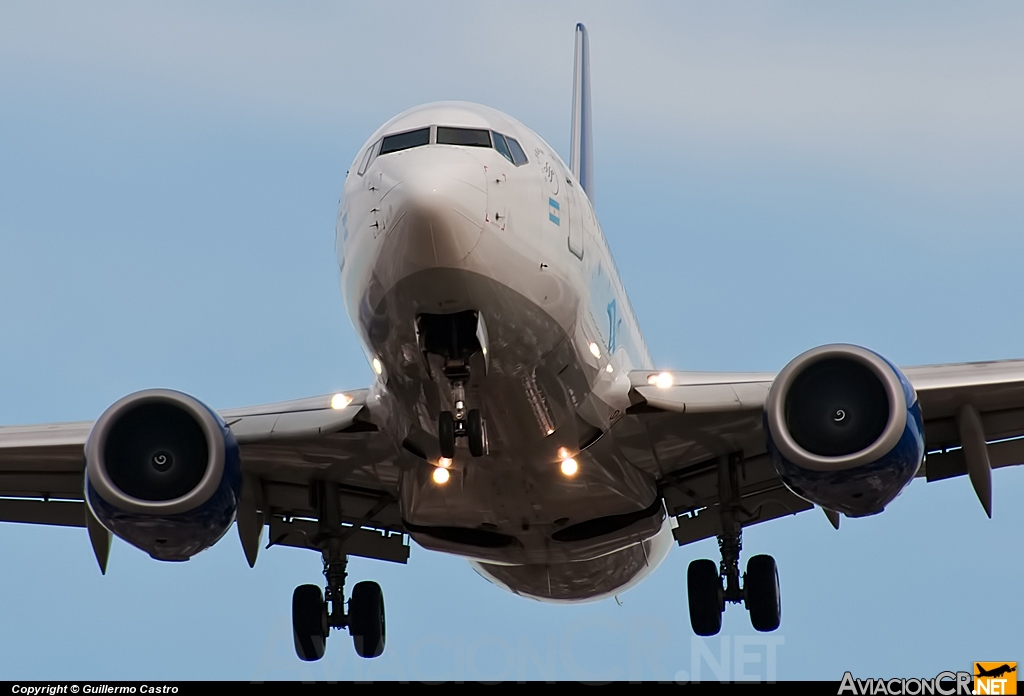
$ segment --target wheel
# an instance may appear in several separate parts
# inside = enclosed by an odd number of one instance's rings
[[[466,425],[470,451],[473,457],[479,457],[484,455],[485,451],[485,444],[484,431],[481,413],[479,409],[472,409],[468,411]]]
[[[382,590],[376,582],[364,581],[354,586],[349,604],[349,631],[352,636],[356,652],[363,658],[372,658],[380,656],[384,652],[386,633],[384,603]]]
[[[688,568],[687,581],[689,612],[692,629],[697,635],[706,636],[716,635],[721,629],[723,605],[721,580],[718,565],[710,560],[703,559],[691,562]]]
[[[317,585],[306,584],[298,587],[293,591],[292,606],[293,637],[297,656],[303,661],[316,661],[324,656],[326,639],[329,629],[327,624],[326,607],[321,590]]]
[[[780,589],[776,562],[771,555],[756,555],[749,559],[744,580],[745,604],[749,612],[752,626],[758,631],[767,632],[776,630],[780,626],[781,614]]]
[[[438,425],[439,444],[441,456],[449,458],[453,458],[455,454],[455,423],[453,414],[449,411],[442,411],[439,416]]]

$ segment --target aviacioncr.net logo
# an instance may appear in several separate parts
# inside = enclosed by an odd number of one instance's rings
[[[854,696],[874,696],[878,695],[897,696],[972,696],[971,684],[972,676],[970,672],[957,672],[945,671],[930,679],[920,678],[903,678],[883,679],[877,678],[855,679],[848,670],[843,676],[838,695],[850,694]]]

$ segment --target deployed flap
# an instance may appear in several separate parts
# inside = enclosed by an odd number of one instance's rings
[[[593,204],[594,199],[593,180],[593,156],[591,110],[589,49],[589,40],[587,31],[583,23],[576,25],[575,40],[572,121],[570,163],[570,169]]]

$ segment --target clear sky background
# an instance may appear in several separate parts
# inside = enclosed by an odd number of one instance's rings
[[[333,222],[344,175],[358,148],[378,125],[405,108],[436,99],[462,99],[490,104],[523,120],[568,157],[573,25],[584,20],[591,34],[597,210],[656,362],[677,369],[776,370],[804,349],[833,340],[865,344],[903,365],[1024,357],[1024,8],[1015,3],[503,3],[11,2],[0,3],[0,424],[92,419],[123,394],[150,386],[183,389],[217,408],[267,402],[364,386],[372,380],[337,291]],[[274,547],[249,570],[234,532],[186,564],[164,564],[115,539],[107,576],[101,578],[84,530],[0,525],[0,679],[312,679],[677,678],[714,675],[704,654],[720,661],[725,640],[731,677],[740,653],[744,674],[769,677],[769,651],[738,605],[727,608],[722,639],[694,640],[687,618],[684,575],[691,559],[718,556],[714,540],[676,549],[653,577],[615,601],[561,607],[521,599],[487,584],[464,561],[414,548],[408,566],[353,559],[349,582],[375,578],[386,590],[388,650],[378,661],[358,660],[346,635],[334,635],[322,663],[304,665],[293,656],[289,614],[293,586],[322,580],[319,556]],[[845,669],[859,676],[930,676],[980,660],[1024,660],[1021,601],[1024,469],[995,472],[994,520],[987,520],[966,479],[914,484],[881,516],[844,522],[837,533],[816,510],[747,530],[743,553],[773,553],[780,564],[784,617],[773,648],[777,678],[839,679]]]

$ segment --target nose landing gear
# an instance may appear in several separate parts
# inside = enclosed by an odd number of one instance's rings
[[[473,458],[487,454],[486,426],[479,409],[467,409],[466,386],[470,378],[470,364],[473,357],[479,354],[483,357],[484,372],[487,366],[486,331],[482,319],[476,311],[469,310],[450,314],[422,314],[417,317],[417,339],[424,356],[440,356],[443,361],[443,374],[451,389],[451,399],[455,411],[441,411],[438,420],[438,438],[441,457],[454,458],[457,438],[466,438]]]
[[[718,538],[722,561],[718,565],[707,559],[695,560],[688,566],[687,589],[691,625],[696,635],[709,636],[719,633],[726,603],[743,603],[748,610],[752,626],[760,632],[774,631],[779,627],[781,619],[781,606],[778,574],[775,559],[768,555],[755,555],[748,560],[746,572],[741,579],[739,560],[742,543],[742,526],[736,515],[740,508],[733,457],[726,456],[719,459],[719,509],[722,531]]]
[[[473,457],[483,456],[486,452],[486,439],[484,425],[480,409],[466,409],[465,390],[465,379],[456,378],[452,380],[455,411],[442,411],[439,416],[438,425],[439,446],[442,457],[453,458],[455,453],[456,438],[463,437],[467,438],[470,451]],[[465,371],[468,377],[468,367]]]

